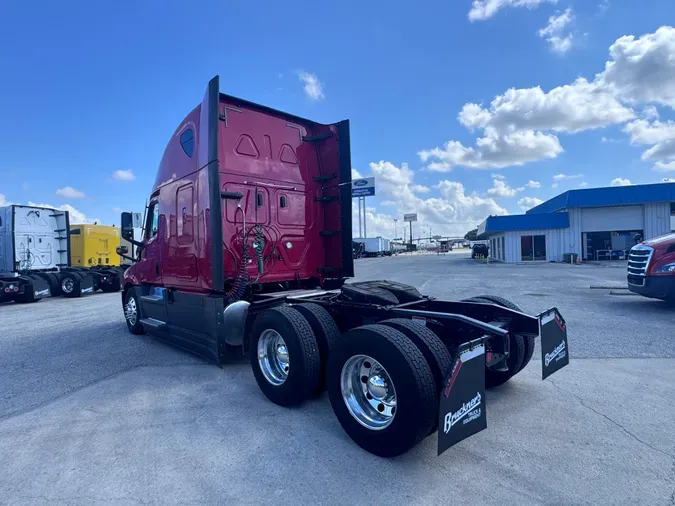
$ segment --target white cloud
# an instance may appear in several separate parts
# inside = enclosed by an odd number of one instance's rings
[[[430,190],[427,186],[415,184],[411,186],[411,190],[416,193],[428,193],[431,191]]]
[[[604,137],[605,136],[601,137],[601,142],[604,143],[618,143],[623,142],[621,141],[623,140],[619,139]]]
[[[488,195],[496,198],[511,197],[515,196],[517,192],[524,190],[524,188],[515,189],[509,186],[504,179],[493,179],[493,185],[487,192]]]
[[[491,176],[491,178],[495,179],[504,180],[507,178],[502,174],[492,173]]]
[[[657,170],[671,170],[666,168],[672,163],[675,163],[675,122],[671,121],[663,122],[657,120],[651,123],[643,119],[639,119],[627,124],[623,130],[630,135],[631,144],[638,145],[652,145],[642,155],[643,160],[655,162],[654,168]]]
[[[28,205],[30,206],[51,208],[63,211],[69,211],[69,219],[71,224],[84,224],[97,222],[100,220],[86,217],[86,215],[72,206],[68,204],[58,206],[54,206],[50,204],[38,203],[30,202],[29,200]]]
[[[413,212],[418,213],[419,223],[429,227],[440,234],[463,236],[467,229],[474,227],[490,215],[500,215],[507,214],[506,210],[497,204],[494,199],[473,194],[468,195],[462,183],[444,180],[436,186],[440,193],[440,198],[436,197],[423,198],[415,194],[414,173],[405,162],[399,167],[388,161],[370,162],[370,170],[377,180],[380,194],[390,198],[386,201],[387,207],[395,208],[388,214],[372,213],[368,215],[368,235],[377,235],[377,229],[384,236],[393,237],[393,218],[401,218],[404,213]],[[401,231],[399,222],[399,236]],[[356,219],[354,223],[358,226]]]
[[[615,178],[611,182],[610,186],[614,187],[615,186],[629,186],[633,184],[630,181],[630,180],[619,177]]]
[[[298,76],[299,80],[303,83],[303,88],[305,93],[310,99],[315,100],[319,100],[324,98],[325,96],[323,92],[323,85],[315,74],[310,73],[302,71],[298,72]]]
[[[539,188],[541,187],[541,183],[537,181],[529,180],[527,184],[525,186],[529,188]]]
[[[544,3],[557,3],[557,0],[473,0],[472,7],[468,15],[469,20],[474,21],[485,20],[490,18],[495,15],[498,11],[508,7],[523,7],[533,9]]]
[[[578,187],[580,188],[584,188],[588,186],[588,183],[586,182],[583,182],[579,183]]]
[[[465,104],[459,121],[466,126],[474,126],[478,124],[494,127],[500,131],[527,130],[547,130],[573,133],[625,122],[633,118],[635,113],[622,105],[611,92],[583,78],[578,78],[574,83],[557,87],[547,92],[543,91],[539,86],[525,89],[509,89],[502,95],[497,96],[490,104],[489,110],[467,106],[477,104]],[[472,111],[473,116],[466,111]]]
[[[556,188],[559,186],[559,183],[555,182],[557,183],[553,183],[551,186],[551,188],[555,189]]]
[[[380,204],[382,206],[389,207],[393,207],[397,205],[397,203],[391,200],[383,200],[385,201],[381,201]]]
[[[675,159],[674,161],[668,162],[662,162],[660,161],[655,163],[654,170],[665,172],[671,171],[675,171]]]
[[[114,180],[123,181],[131,181],[135,179],[136,178],[131,169],[127,170],[117,170],[113,173],[112,177]]]
[[[351,177],[353,180],[356,179],[360,179],[363,177],[357,169],[352,168],[351,171]]]
[[[583,177],[583,174],[567,175],[563,173],[558,173],[553,176],[553,180],[558,181],[573,179],[579,179]]]
[[[12,204],[12,202],[6,200],[6,199],[5,195],[0,193],[0,206],[8,206]]]
[[[71,199],[83,198],[85,197],[85,193],[81,191],[77,190],[69,186],[67,186],[56,190],[55,194],[67,198],[73,198]]]
[[[544,202],[544,201],[538,198],[534,197],[524,197],[518,200],[518,204],[523,211],[526,211]]]
[[[113,212],[120,213],[123,211],[122,208],[118,207],[113,207],[112,210]]]
[[[483,108],[482,104],[466,103],[458,115],[457,120],[472,132],[476,129],[481,129],[486,127],[490,121],[492,115],[489,111]]]
[[[495,97],[487,106],[477,103],[465,103],[457,117],[458,121],[470,131],[483,130],[473,147],[468,147],[457,141],[449,140],[444,146],[420,151],[419,155],[424,162],[430,160],[429,169],[447,173],[455,165],[471,168],[498,168],[553,158],[564,152],[556,133],[576,133],[639,120],[635,107],[643,121],[656,121],[659,112],[655,105],[668,106],[675,109],[675,28],[664,26],[654,32],[637,37],[630,35],[619,38],[609,47],[609,56],[603,70],[590,79],[581,76],[571,83],[555,87],[545,92],[540,86],[518,89],[510,89]],[[474,20],[488,18],[506,6],[535,7],[544,0],[474,0],[471,16]],[[644,159],[652,161],[661,171],[673,161],[674,147],[663,141],[654,144],[643,155]],[[547,37],[571,25],[572,11],[566,11],[549,19],[549,25],[540,32]],[[631,142],[640,144],[637,134]],[[612,138],[604,137],[604,142],[614,142]]]
[[[539,36],[546,39],[549,43],[553,51],[561,54],[566,52],[572,47],[573,33],[566,33],[568,27],[574,20],[574,15],[570,7],[561,13],[549,17],[547,26],[538,31]]]
[[[436,158],[452,167],[457,165],[477,169],[489,169],[523,165],[528,162],[557,157],[563,150],[556,136],[528,130],[501,135],[493,128],[485,128],[485,137],[479,138],[476,142],[476,147],[466,147],[457,141],[448,141],[443,147],[420,151],[419,155],[424,163],[431,158]]]
[[[452,170],[452,166],[449,163],[445,162],[440,162],[434,161],[436,162],[430,162],[427,166],[429,170],[433,171],[442,172],[449,172]]]
[[[659,114],[658,110],[655,106],[651,105],[645,107],[642,112],[642,116],[646,119],[648,120],[652,120],[659,119]]]
[[[600,84],[610,89],[629,103],[637,102],[662,104],[675,108],[675,28],[668,26],[664,26],[653,32],[637,38],[633,35],[623,36],[610,46],[609,51],[611,60],[606,63],[604,71],[596,77]]]

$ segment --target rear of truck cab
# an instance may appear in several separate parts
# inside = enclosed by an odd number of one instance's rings
[[[143,242],[133,241],[131,213],[122,213],[122,236],[140,249],[137,262],[125,272],[122,300],[126,324],[133,334],[148,333],[223,366],[232,352],[247,353],[259,388],[271,401],[284,406],[301,403],[327,388],[335,415],[353,440],[376,455],[391,456],[405,452],[434,431],[434,427],[443,427],[439,452],[485,427],[485,397],[486,377],[492,386],[504,383],[525,367],[533,355],[535,336],[541,336],[543,378],[565,366],[568,361],[566,325],[555,307],[537,316],[526,315],[504,298],[485,296],[460,302],[440,301],[420,294],[414,287],[386,281],[343,284],[353,274],[351,210],[351,168],[348,121],[324,125],[220,93],[218,77],[210,81],[203,100],[177,128],[165,151],[149,201]]]

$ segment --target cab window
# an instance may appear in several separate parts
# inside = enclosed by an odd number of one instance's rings
[[[150,204],[148,215],[148,226],[146,232],[146,238],[150,239],[156,236],[158,231],[159,214],[158,203],[159,202],[155,201]]]

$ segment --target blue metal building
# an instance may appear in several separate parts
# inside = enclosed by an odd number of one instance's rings
[[[671,217],[675,216],[675,183],[656,184],[569,190],[531,209],[525,215],[491,216],[478,226],[479,239],[490,240],[490,258],[507,262],[546,261],[594,260],[617,259],[624,258],[627,251],[638,241],[672,232]]]

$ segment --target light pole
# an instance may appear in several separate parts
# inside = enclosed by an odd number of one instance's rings
[[[396,239],[397,231],[397,223],[398,219],[396,218],[393,219],[395,226],[395,230],[394,239]]]

